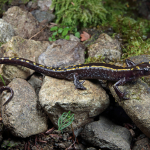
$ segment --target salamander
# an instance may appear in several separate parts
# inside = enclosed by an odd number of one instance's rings
[[[113,86],[116,93],[121,100],[124,99],[124,100],[128,99],[125,92],[121,92],[118,88],[118,86],[123,85],[127,82],[134,81],[140,77],[150,75],[150,62],[143,62],[139,64],[136,65],[135,63],[128,59],[126,59],[126,63],[127,67],[117,66],[109,64],[103,63],[96,63],[82,64],[60,68],[56,68],[45,66],[42,65],[23,58],[11,57],[2,57],[4,58],[0,58],[0,64],[4,64],[19,65],[35,70],[35,71],[46,75],[49,76],[57,78],[69,80],[73,80],[74,84],[77,89],[81,89],[83,90],[87,89],[83,86],[84,81],[80,82],[79,80],[92,79],[98,79],[105,80],[116,81],[116,82]],[[3,105],[4,105],[10,101],[13,96],[13,93],[11,88],[9,87],[5,87],[5,86],[0,89],[0,92],[7,90],[11,92],[11,96],[10,97]]]

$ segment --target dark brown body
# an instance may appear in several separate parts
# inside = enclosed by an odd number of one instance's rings
[[[117,81],[124,77],[129,81],[139,77],[139,72],[132,70],[131,71],[132,67],[121,67],[113,65],[102,63],[94,63],[86,64],[71,66],[63,68],[54,68],[41,65],[25,59],[21,58],[12,58],[7,57],[3,58],[0,58],[0,64],[20,65],[34,70],[37,72],[45,74],[45,75],[64,79],[73,80],[72,74],[73,75],[74,73],[78,73],[79,77],[79,79],[101,79],[106,80]]]
[[[150,73],[149,67],[150,65],[149,63],[143,63],[136,65],[131,61],[130,60],[126,60],[127,67],[121,67],[113,65],[102,63],[95,63],[78,65],[70,66],[63,68],[55,68],[44,66],[28,60],[22,58],[18,58],[14,57],[15,58],[3,57],[5,58],[0,58],[0,64],[4,64],[19,65],[35,70],[35,71],[52,77],[70,80],[73,80],[76,87],[77,88],[82,89],[86,89],[83,85],[82,86],[83,82],[79,82],[79,80],[84,79],[98,79],[114,81],[118,81],[114,86],[114,88],[116,92],[120,98],[127,99],[124,92],[123,94],[118,88],[119,85],[122,85],[126,83],[126,82],[133,81],[142,76],[149,75]]]

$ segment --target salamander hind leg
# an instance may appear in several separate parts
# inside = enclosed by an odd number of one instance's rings
[[[78,73],[74,73],[73,76],[74,80],[74,84],[77,89],[86,90],[86,89],[83,85],[83,84],[85,81],[84,79],[81,83],[79,80],[79,78]]]
[[[86,90],[86,89],[83,85],[83,84],[85,81],[85,80],[81,82],[79,81],[79,77],[78,73],[73,73],[69,75],[66,77],[66,79],[70,80],[74,80],[73,81],[76,89]]]
[[[124,99],[122,100],[127,100],[130,99],[126,97],[127,93],[125,92],[121,92],[118,88],[119,85],[123,85],[127,82],[126,81],[125,77],[119,80],[119,81],[114,84],[114,86],[113,86],[116,93],[121,100]]]

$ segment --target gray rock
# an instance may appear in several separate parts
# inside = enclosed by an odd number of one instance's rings
[[[84,45],[83,45],[79,42],[73,41],[69,41],[64,39],[62,40],[58,40],[53,43],[53,44],[48,47],[46,51],[39,56],[39,62],[40,64],[52,67],[63,67],[61,68],[71,65],[83,64],[85,60],[84,56],[84,52],[85,48]]]
[[[51,8],[52,2],[52,0],[38,0],[38,6],[39,6],[41,10],[45,11],[49,10],[53,10],[53,8]]]
[[[38,134],[46,131],[48,127],[47,123],[47,119],[45,114],[41,108],[37,100],[37,97],[34,90],[29,83],[22,79],[17,78],[13,80],[8,86],[12,88],[14,92],[14,96],[11,101],[2,108],[2,117],[4,125],[8,128],[13,135],[16,136],[24,138],[28,137],[32,135]],[[8,97],[10,93],[5,94],[7,95],[3,95],[3,104],[4,102]]]
[[[93,147],[90,147],[85,150],[97,150],[97,149]]]
[[[27,5],[27,9],[30,10],[34,10],[38,8],[38,0],[33,0],[35,1],[29,1]]]
[[[128,92],[127,97],[130,99],[128,100],[120,101],[120,100],[116,94],[113,87],[112,88],[112,84],[110,85],[109,85],[111,92],[115,98],[118,103],[119,101],[119,105],[124,109],[127,114],[141,131],[147,136],[150,138],[150,114],[149,116],[150,108],[150,87],[143,81],[139,79],[138,78],[137,82],[133,83],[129,83],[123,86],[119,86],[119,89],[123,92]]]
[[[9,39],[10,41],[12,37],[15,36],[15,32],[12,26],[13,25],[11,25],[2,19],[0,19],[0,41],[1,43],[5,43],[9,41]]]
[[[84,125],[89,122],[93,121],[92,117],[93,117],[101,113],[108,107],[109,103],[109,98],[105,91],[103,90],[99,84],[95,84],[87,80],[85,81],[84,85],[87,89],[88,90],[83,90],[75,89],[74,85],[72,81],[62,80],[46,76],[43,82],[43,84],[39,93],[39,100],[42,107],[48,115],[54,126],[58,127],[58,118],[65,112],[71,111],[71,113],[73,113],[75,118],[72,124],[74,129],[78,128]],[[71,127],[70,126],[66,128],[62,131],[71,131]]]
[[[41,74],[40,76],[33,75],[28,81],[28,82],[34,89],[36,93],[36,95],[38,95],[41,87],[43,79],[42,81],[43,78]]]
[[[136,140],[138,141],[135,142],[133,147],[132,150],[149,150],[150,140],[150,139],[146,137],[142,138],[138,137],[140,138]]]
[[[81,137],[85,140],[90,143],[94,146],[98,146],[100,148],[106,148],[114,150],[130,150],[131,137],[130,133],[126,128],[116,125],[104,117],[101,116],[99,119],[99,121],[93,122],[86,125],[81,133]]]
[[[141,55],[139,56],[135,56],[128,58],[136,64],[140,64],[139,63],[145,62],[149,63],[150,61],[150,55]],[[145,83],[147,83],[150,87],[150,76],[145,76],[143,79]]]
[[[55,17],[56,16],[49,11],[48,11],[35,10],[31,12],[34,17],[39,21],[37,22],[41,22],[45,20],[48,22],[51,22]]]
[[[26,39],[30,39],[32,36],[32,39],[40,41],[44,41],[47,40],[48,42],[48,39],[50,31],[45,29],[46,30],[41,30],[43,29],[43,25],[39,23],[31,13],[27,11],[23,10],[15,5],[7,10],[3,16],[3,19],[7,22],[12,25],[15,31],[16,35],[20,36],[21,37]],[[44,27],[46,24],[45,22]]]
[[[149,62],[150,60],[150,55],[141,55],[139,56],[133,56],[129,58],[129,59],[135,63],[136,64],[138,64],[144,62]]]
[[[89,57],[96,57],[100,56],[104,57],[104,61],[107,63],[111,61],[118,60],[121,58],[121,53],[122,55],[120,44],[116,39],[112,39],[111,37],[104,33],[102,34],[100,34],[99,38],[93,43],[95,44],[91,44],[88,48],[88,51]]]
[[[71,34],[70,37],[70,41],[75,41],[80,42],[80,39],[77,37]]]
[[[28,40],[17,36],[14,36],[10,41],[5,44],[2,45],[0,49],[3,53],[1,57],[17,57],[28,59],[34,62],[36,62],[36,58],[38,58],[41,53],[46,49],[49,44],[49,42],[45,41],[41,42],[41,41]],[[34,71],[28,68],[18,66],[6,65],[1,65],[1,74],[4,79],[7,83],[8,80],[9,82],[13,79],[15,78],[19,78],[28,79],[26,78],[34,72]]]

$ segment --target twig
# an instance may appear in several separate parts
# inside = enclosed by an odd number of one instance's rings
[[[68,148],[64,149],[67,150],[71,148],[75,143],[77,141],[74,141],[73,144],[71,144]]]
[[[32,36],[29,40],[30,40],[34,37],[36,36],[48,26],[45,27],[39,31],[39,32]]]
[[[36,36],[41,32],[47,27],[51,28],[52,27],[58,25],[55,23],[49,23],[52,25],[48,26],[47,25],[37,33],[28,39],[30,40],[34,37]]]
[[[45,132],[47,134],[49,134],[53,132],[55,128],[54,127]]]

